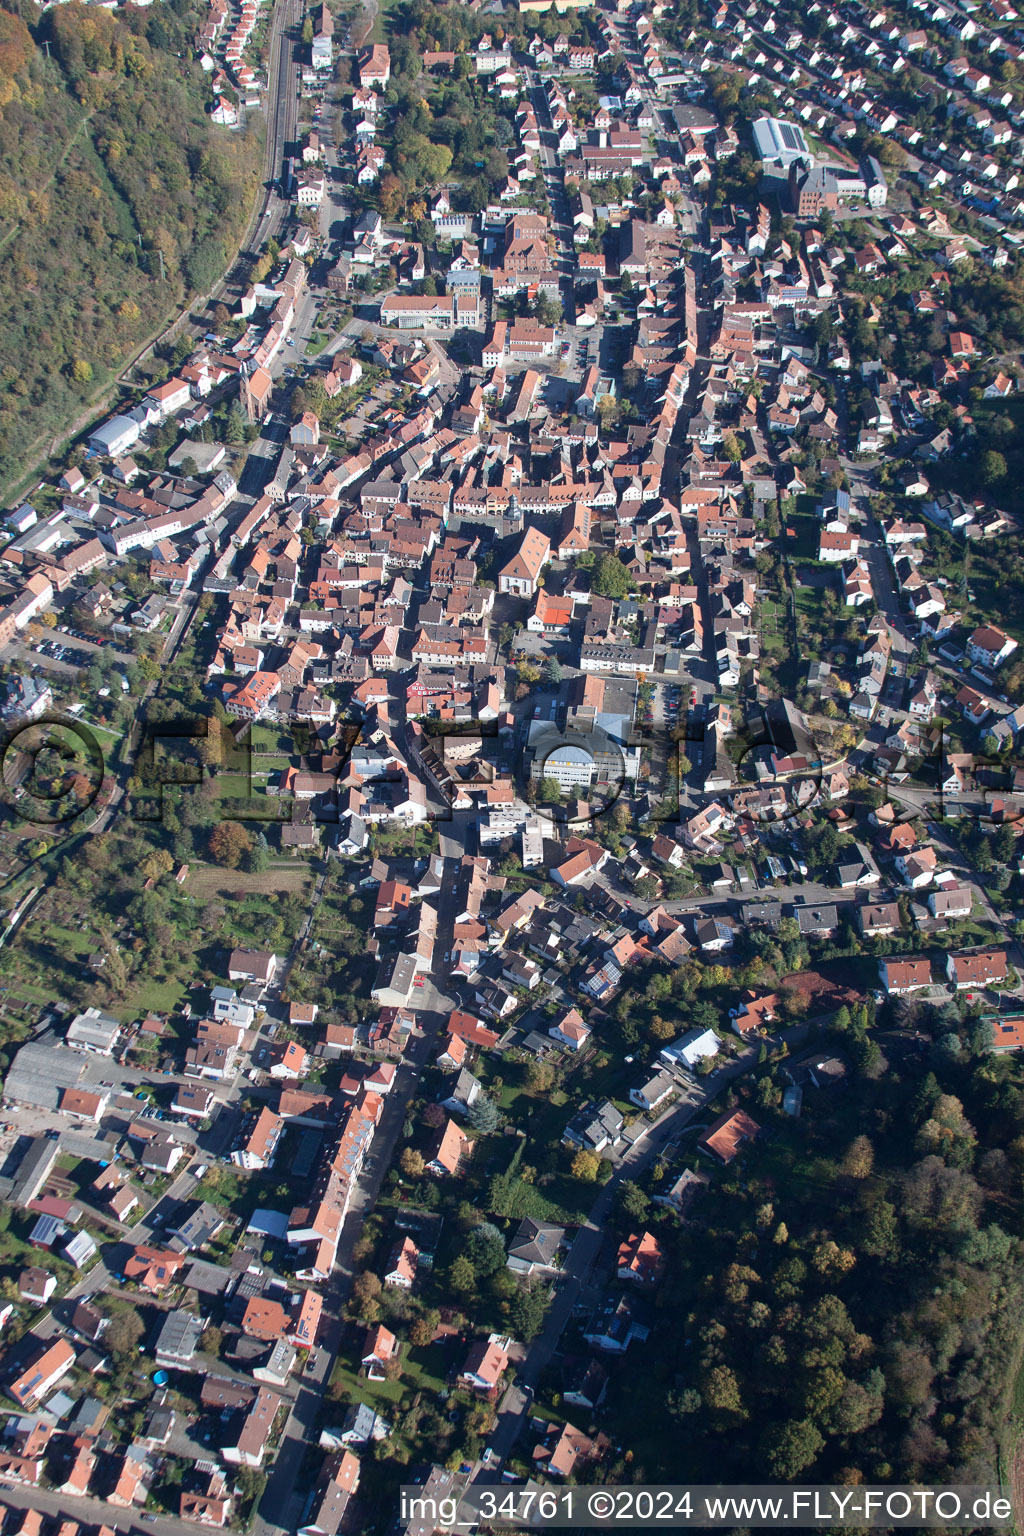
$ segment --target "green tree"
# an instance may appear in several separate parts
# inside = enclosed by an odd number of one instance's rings
[[[562,318],[561,305],[548,295],[540,292],[534,304],[534,314],[540,324],[549,327],[556,327]]]
[[[269,866],[270,860],[269,850],[264,843],[255,842],[246,857],[246,867],[249,872],[257,874],[264,873]]]
[[[436,1309],[429,1309],[415,1319],[410,1326],[409,1336],[411,1344],[416,1347],[426,1347],[431,1343],[440,1324],[440,1312]]]
[[[874,1154],[872,1144],[867,1136],[859,1135],[851,1141],[845,1153],[840,1170],[848,1177],[858,1180],[863,1180],[869,1177],[873,1168]]]
[[[541,1282],[519,1286],[509,1305],[509,1321],[516,1338],[524,1342],[530,1342],[540,1333],[550,1301],[550,1288]]]
[[[452,1262],[448,1269],[448,1281],[452,1289],[461,1294],[467,1294],[475,1289],[477,1280],[476,1271],[466,1254],[459,1254]]]
[[[223,1343],[223,1334],[221,1329],[213,1325],[209,1325],[203,1331],[200,1342],[203,1352],[216,1357],[220,1355]]]
[[[502,1116],[494,1100],[486,1095],[481,1095],[470,1107],[468,1119],[473,1128],[482,1134],[490,1134],[497,1130],[502,1123]]]
[[[627,1180],[619,1187],[617,1201],[620,1211],[633,1222],[642,1225],[648,1220],[650,1212],[650,1200],[633,1180]]]
[[[229,408],[225,422],[224,441],[230,446],[236,446],[245,442],[247,422],[245,414],[239,403],[235,400]]]
[[[532,1094],[543,1094],[548,1092],[554,1084],[555,1076],[553,1064],[532,1058],[527,1064],[524,1073],[524,1081],[527,1088]]]
[[[592,588],[597,595],[618,599],[626,597],[632,589],[632,577],[626,566],[613,554],[605,552],[598,556],[593,569]]]
[[[500,1232],[493,1224],[486,1222],[478,1225],[469,1233],[463,1246],[464,1254],[479,1277],[484,1278],[491,1275],[504,1266],[506,1257],[504,1243]]]
[[[377,1275],[369,1271],[364,1271],[355,1277],[352,1288],[352,1302],[358,1316],[365,1316],[367,1306],[371,1303],[376,1302],[382,1291],[382,1283]]]
[[[786,1424],[769,1429],[765,1437],[764,1447],[767,1466],[774,1476],[781,1481],[790,1482],[814,1462],[825,1444],[823,1437],[814,1423],[808,1419],[790,1421]]]
[[[734,1371],[725,1365],[714,1367],[709,1373],[704,1386],[704,1399],[708,1406],[718,1412],[742,1418],[746,1417],[741,1398],[739,1385]]]
[[[1007,461],[1003,454],[994,449],[988,449],[982,452],[979,462],[979,470],[981,481],[985,486],[990,487],[997,485],[1005,481],[1007,474]]]
[[[223,273],[226,263],[226,252],[222,239],[216,235],[209,235],[199,242],[187,258],[185,264],[185,273],[190,287],[194,292],[206,293],[215,285]]]

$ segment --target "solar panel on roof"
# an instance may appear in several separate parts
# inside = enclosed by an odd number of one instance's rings
[[[793,126],[789,124],[784,123],[780,125],[783,140],[787,147],[791,149],[799,149],[799,138]]]

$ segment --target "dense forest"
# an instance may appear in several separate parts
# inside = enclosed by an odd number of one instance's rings
[[[28,17],[0,10],[0,376],[0,484],[16,484],[32,451],[69,425],[149,334],[193,293],[204,292],[216,280],[245,225],[257,185],[261,150],[257,131],[231,132],[212,124],[206,115],[208,82],[191,57],[199,12],[184,0],[115,12],[68,3]]]
[[[669,1260],[650,1342],[619,1368],[614,1414],[634,1451],[637,1480],[697,1478],[713,1468],[715,1482],[996,1482],[1006,1412],[1018,1367],[1022,1292],[1021,1185],[1024,1162],[1024,1094],[1017,1065],[990,1054],[988,1025],[951,1003],[937,1009],[907,1001],[898,1006],[899,1021],[920,1030],[920,1036],[867,1033],[865,1010],[840,1010],[830,1042],[850,1069],[844,1086],[805,1090],[802,1115],[791,1119],[781,1108],[785,1064],[766,1063],[739,1100],[765,1132],[732,1169],[722,1172],[695,1211],[697,1230],[647,1208]]]

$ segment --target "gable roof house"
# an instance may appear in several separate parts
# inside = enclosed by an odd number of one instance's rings
[[[542,1441],[534,1448],[532,1460],[547,1476],[562,1479],[572,1475],[580,1462],[587,1460],[595,1454],[595,1445],[592,1439],[570,1423],[556,1424],[549,1426]]]
[[[462,1157],[468,1155],[472,1140],[453,1119],[449,1119],[439,1139],[436,1149],[426,1163],[427,1171],[441,1177],[451,1177],[457,1173]]]
[[[576,1052],[585,1044],[592,1031],[575,1008],[570,1008],[548,1030],[549,1036],[567,1049]]]
[[[862,903],[857,910],[858,925],[863,937],[888,936],[899,931],[902,926],[899,907],[896,902]]]
[[[399,1353],[399,1344],[395,1334],[381,1323],[370,1328],[365,1339],[361,1361],[371,1379],[382,1379],[384,1374],[384,1366]]]
[[[75,1366],[76,1352],[65,1339],[58,1338],[53,1343],[39,1348],[30,1355],[28,1364],[7,1388],[9,1395],[23,1407],[32,1408]]]
[[[360,1464],[358,1457],[346,1448],[326,1458],[314,1491],[313,1500],[303,1525],[298,1528],[297,1536],[336,1536],[342,1526],[349,1503],[359,1484]]]
[[[1007,978],[1007,964],[1005,951],[1000,949],[991,949],[950,954],[946,960],[946,975],[958,991],[970,988],[983,988],[994,984],[1005,983]]]
[[[746,989],[741,995],[736,1009],[729,1012],[734,1015],[732,1022],[733,1029],[742,1038],[753,1031],[763,1028],[775,1018],[778,999],[776,993],[760,994],[751,989]]]
[[[220,1446],[220,1454],[225,1461],[231,1464],[257,1468],[262,1466],[268,1448],[275,1419],[283,1398],[265,1386],[261,1386],[249,1406],[237,1415],[231,1438]]]
[[[499,589],[500,593],[532,598],[537,592],[539,576],[550,555],[550,538],[538,528],[531,526],[525,530],[519,548],[499,573]]]
[[[950,922],[970,917],[973,909],[973,893],[970,886],[955,883],[942,886],[931,891],[926,899],[930,913],[935,919],[946,922]]]
[[[666,1071],[655,1071],[642,1083],[633,1087],[629,1091],[630,1102],[649,1114],[660,1108],[677,1089],[675,1079]]]
[[[405,1236],[392,1252],[384,1276],[384,1285],[395,1286],[407,1290],[411,1288],[415,1280],[420,1251],[410,1236]]]
[[[734,1110],[721,1115],[697,1141],[698,1149],[706,1153],[720,1163],[727,1165],[733,1161],[745,1144],[757,1138],[761,1132],[761,1126],[742,1110]]]
[[[931,985],[931,962],[925,957],[896,957],[879,960],[879,974],[882,985],[888,995],[904,995]]]
[[[508,1365],[508,1346],[511,1341],[493,1333],[486,1341],[481,1341],[471,1346],[458,1379],[459,1385],[482,1394],[492,1395],[496,1393],[502,1376]]]

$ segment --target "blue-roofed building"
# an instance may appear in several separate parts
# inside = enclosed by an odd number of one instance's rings
[[[65,1224],[52,1215],[40,1215],[29,1235],[29,1243],[34,1247],[51,1248],[66,1233]]]

